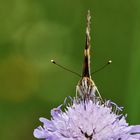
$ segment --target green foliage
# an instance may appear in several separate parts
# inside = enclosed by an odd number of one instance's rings
[[[128,122],[135,124],[140,122],[140,112],[139,108],[140,104],[140,85],[139,87],[140,79],[139,73],[140,69],[139,59],[140,53],[140,41],[139,37],[140,31],[140,21],[139,17],[140,11],[140,2],[132,0],[123,0],[114,1],[110,0],[104,1],[93,0],[83,1],[50,0],[39,0],[8,0],[4,1],[0,0],[0,125],[0,139],[5,140],[34,140],[32,133],[34,128],[39,125],[38,118],[41,116],[49,116],[50,109],[62,103],[66,96],[75,96],[75,87],[79,79],[75,76],[54,66],[50,61],[52,59],[71,69],[80,73],[81,72],[83,56],[83,50],[85,42],[85,16],[89,8],[91,10],[92,20],[92,27],[91,31],[92,41],[92,71],[103,65],[105,63],[110,59],[112,59],[113,63],[112,65],[100,72],[93,75],[93,79],[98,87],[103,97],[104,98],[111,99],[118,104],[125,107],[125,110],[128,114]]]

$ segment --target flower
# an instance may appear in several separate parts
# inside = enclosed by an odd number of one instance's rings
[[[70,104],[65,107],[64,111],[62,111],[62,105],[58,106],[58,107],[51,110],[51,120],[46,119],[44,118],[40,118],[40,120],[43,124],[43,128],[42,126],[40,126],[34,130],[34,136],[39,139],[52,140],[140,140],[140,125],[133,126],[129,126],[127,122],[126,121],[126,116],[123,115],[118,112],[122,111],[122,107],[119,107],[114,103],[109,100],[102,103],[98,98],[94,98],[94,100],[86,100],[88,101],[73,99],[71,101],[71,106]]]

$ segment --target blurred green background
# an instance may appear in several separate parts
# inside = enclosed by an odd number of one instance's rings
[[[63,102],[66,96],[75,96],[75,88],[79,79],[78,77],[59,68],[50,63],[50,60],[53,59],[65,66],[79,73],[81,73],[83,58],[83,50],[85,43],[85,16],[89,8],[91,10],[92,20],[91,30],[92,42],[91,41],[92,48],[91,52],[92,58],[92,71],[99,68],[110,59],[112,59],[113,63],[105,69],[92,76],[104,99],[111,99],[119,105],[125,107],[124,112],[129,114],[127,119],[130,124],[140,124],[140,56],[140,0],[86,0],[69,1],[63,0],[0,0],[0,140],[35,140],[32,134],[33,133],[33,129],[40,125],[38,118],[42,116],[46,117],[50,117],[50,109],[57,106]]]

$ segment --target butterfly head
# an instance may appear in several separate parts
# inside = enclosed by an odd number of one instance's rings
[[[91,98],[95,97],[96,87],[92,79],[88,77],[83,77],[78,83],[76,88],[77,90],[77,96],[84,100],[89,99],[93,99]]]

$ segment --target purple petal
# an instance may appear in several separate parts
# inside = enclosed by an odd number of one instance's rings
[[[43,125],[44,129],[48,129],[47,130],[52,132],[56,130],[54,126],[53,122],[45,118],[40,117],[42,118],[38,119],[45,125]]]
[[[51,110],[51,115],[53,118],[58,117],[59,113],[60,115],[62,111],[61,110],[61,106],[63,105],[58,106],[58,107]]]
[[[40,125],[38,128],[34,130],[33,135],[37,138],[46,138],[48,133],[47,134],[47,130],[46,132]]]
[[[136,125],[134,126],[130,126],[132,127],[129,132],[131,134],[131,138],[134,138],[131,140],[135,139],[133,140],[139,140],[140,138],[140,125]]]
[[[136,125],[134,126],[130,126],[133,128],[130,129],[130,133],[139,133],[140,135],[140,125]]]

